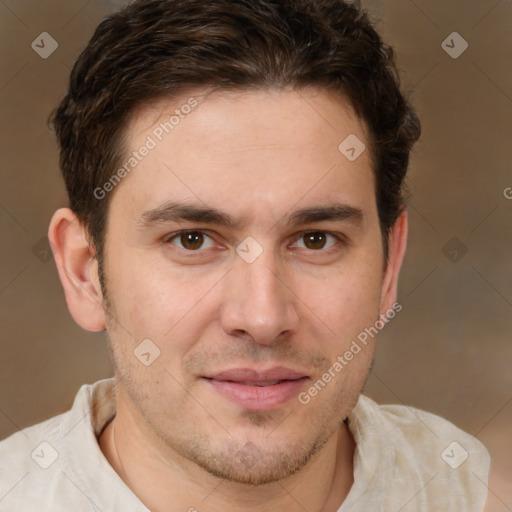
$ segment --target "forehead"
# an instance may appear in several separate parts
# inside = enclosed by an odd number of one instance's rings
[[[213,142],[221,136],[225,141],[226,137],[237,138],[236,144],[249,136],[251,143],[272,146],[286,142],[292,147],[301,146],[307,148],[313,141],[318,144],[318,136],[327,137],[326,143],[336,143],[349,129],[358,132],[363,139],[367,139],[366,125],[356,114],[348,98],[341,93],[335,94],[329,90],[315,87],[307,87],[296,89],[270,90],[244,90],[208,91],[196,90],[171,98],[156,98],[136,108],[128,121],[127,140],[130,146],[143,134],[152,133],[159,142],[168,136],[179,136],[194,131],[197,135],[196,143],[201,144],[201,135],[208,136],[203,140]],[[221,149],[242,149],[238,147]],[[279,129],[286,126],[286,130]],[[279,139],[275,138],[279,132]]]
[[[345,195],[359,196],[373,194],[373,175],[369,150],[363,150],[357,159],[351,160],[343,153],[345,140],[357,141],[369,148],[366,128],[356,115],[349,102],[341,96],[335,96],[322,89],[311,88],[285,91],[225,91],[208,94],[192,93],[171,99],[161,99],[138,109],[132,116],[126,132],[125,145],[125,160],[144,146],[152,147],[133,169],[122,185],[133,206],[154,207],[179,197],[192,197],[216,206],[227,203],[240,209],[248,201],[262,209],[277,210],[278,206],[305,198],[312,200],[327,198],[339,200]]]

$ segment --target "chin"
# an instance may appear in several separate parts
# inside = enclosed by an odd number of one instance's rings
[[[247,442],[244,446],[240,447],[231,446],[216,453],[209,451],[196,452],[183,455],[207,472],[212,475],[234,483],[250,486],[258,486],[272,484],[287,478],[304,468],[310,460],[327,442],[327,437],[322,437],[311,443],[300,442],[295,445],[280,446],[277,450],[264,451],[251,442]]]

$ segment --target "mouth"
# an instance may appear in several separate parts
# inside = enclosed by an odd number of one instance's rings
[[[207,384],[213,388],[217,393],[246,410],[262,411],[276,409],[298,395],[301,389],[310,378],[307,374],[284,367],[275,367],[265,370],[257,370],[249,368],[235,368],[203,377]]]

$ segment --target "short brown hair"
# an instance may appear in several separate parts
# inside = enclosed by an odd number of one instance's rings
[[[382,42],[365,12],[356,3],[340,0],[178,0],[138,0],[107,18],[99,25],[90,41],[75,63],[71,74],[68,92],[53,114],[53,122],[61,149],[60,164],[72,209],[85,227],[101,264],[109,196],[99,201],[93,191],[107,181],[123,159],[123,137],[132,111],[148,100],[175,96],[195,88],[210,90],[299,88],[309,86],[318,86],[344,94],[369,130],[371,154],[376,180],[376,200],[386,257],[389,231],[404,207],[404,182],[412,146],[420,134],[420,122],[402,94],[392,48]]]

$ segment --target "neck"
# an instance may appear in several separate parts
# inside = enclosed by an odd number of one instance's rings
[[[353,458],[355,442],[345,423],[331,436],[321,450],[298,472],[278,482],[259,486],[251,486],[230,482],[211,475],[195,464],[160,444],[161,440],[153,438],[145,426],[124,408],[118,406],[117,414],[100,435],[99,444],[107,460],[125,483],[146,507],[153,512],[196,511],[222,512],[236,511],[258,512],[274,509],[292,512],[337,512],[353,484]]]

